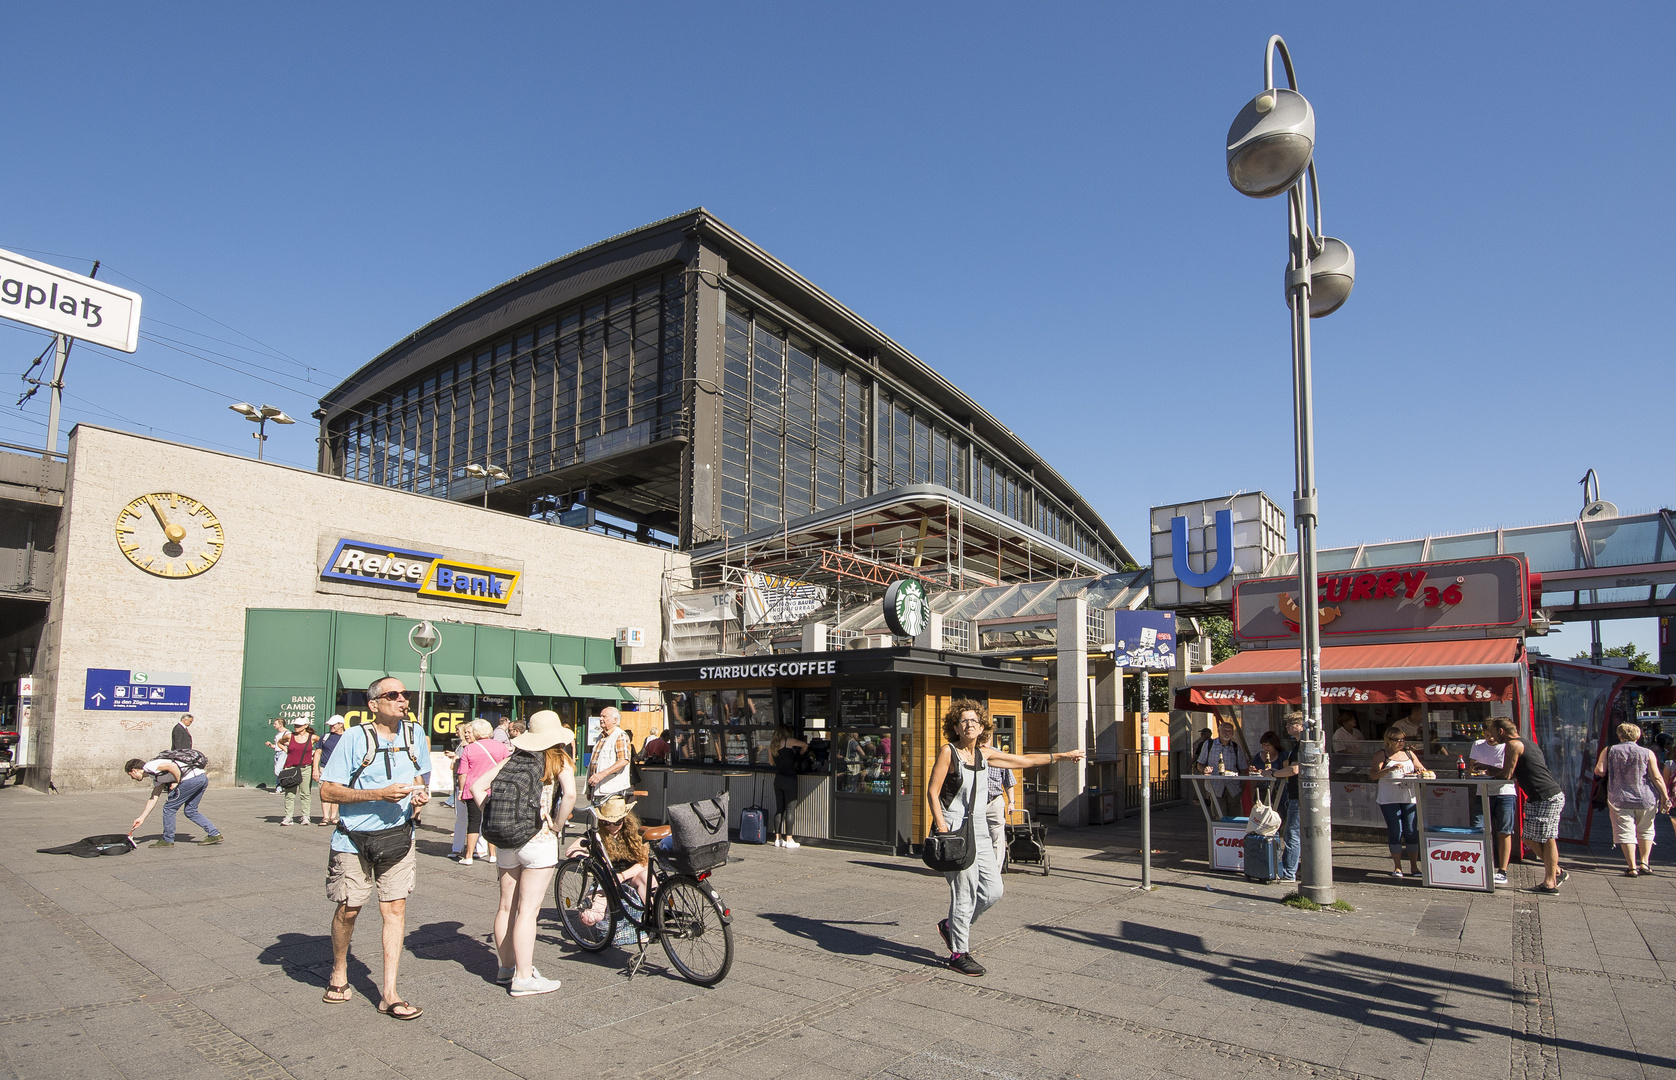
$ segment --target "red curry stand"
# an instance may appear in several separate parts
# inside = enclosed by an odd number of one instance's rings
[[[1322,617],[1322,699],[1324,710],[1340,705],[1411,703],[1443,706],[1492,704],[1493,711],[1520,718],[1520,728],[1530,737],[1530,673],[1523,641],[1540,595],[1540,576],[1531,574],[1522,555],[1496,556],[1324,573],[1317,578]],[[1302,705],[1295,577],[1245,580],[1236,586],[1233,610],[1234,634],[1243,651],[1215,667],[1188,677],[1177,698],[1177,707],[1205,711],[1248,705]],[[1421,806],[1427,886],[1492,890],[1487,812],[1484,831],[1429,823]],[[1490,788],[1481,782],[1451,785],[1444,779],[1419,784],[1422,803],[1440,789],[1466,789],[1481,799]],[[1426,762],[1441,777],[1454,777],[1453,752],[1445,767],[1441,761]],[[1462,863],[1484,868],[1484,873],[1460,874]]]

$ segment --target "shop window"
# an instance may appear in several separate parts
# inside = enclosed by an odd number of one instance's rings
[[[835,771],[835,790],[841,793],[874,794],[890,794],[893,774],[893,738],[890,732],[881,733],[844,728],[835,733],[833,744],[839,765]]]
[[[424,705],[426,731],[432,744],[447,747],[456,745],[461,728],[473,720],[472,695],[458,694],[426,694]]]

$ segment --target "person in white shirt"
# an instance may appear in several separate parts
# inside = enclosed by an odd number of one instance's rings
[[[628,733],[619,729],[620,713],[616,708],[607,706],[600,712],[600,734],[593,747],[587,784],[588,795],[592,805],[599,806],[609,798],[627,793],[630,787],[629,767],[632,757],[632,746]]]
[[[1337,753],[1352,751],[1356,743],[1362,741],[1355,713],[1347,709],[1340,709],[1337,714],[1337,726],[1332,735],[1332,752]]]
[[[164,836],[150,845],[154,848],[172,848],[175,844],[176,812],[184,810],[186,817],[206,830],[205,845],[222,842],[223,836],[212,822],[199,812],[199,803],[209,783],[204,769],[189,766],[183,769],[175,760],[159,757],[149,761],[130,759],[125,766],[125,772],[136,781],[150,779],[153,783],[153,789],[143,811],[134,821],[129,832],[137,831],[145,822],[163,792],[169,792],[163,811]]]
[[[1244,747],[1239,741],[1233,724],[1223,720],[1219,726],[1219,737],[1205,744],[1197,758],[1204,775],[1221,775],[1224,769],[1234,774],[1243,774],[1249,762]],[[1207,785],[1210,795],[1217,804],[1222,816],[1236,817],[1240,814],[1242,784],[1231,781],[1217,781]]]
[[[1490,788],[1491,826],[1495,848],[1495,884],[1507,884],[1507,868],[1510,861],[1512,840],[1516,822],[1516,789],[1514,783],[1510,781]],[[1501,773],[1505,763],[1505,741],[1493,727],[1486,727],[1485,736],[1474,743],[1468,754],[1472,776],[1486,776]],[[1483,829],[1481,801],[1473,791],[1472,806],[1472,829]]]

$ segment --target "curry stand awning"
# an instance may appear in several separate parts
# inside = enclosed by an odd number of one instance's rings
[[[1327,647],[1322,650],[1322,701],[1331,704],[1500,701],[1512,700],[1524,666],[1522,645],[1518,638],[1489,639]],[[1265,704],[1301,704],[1300,652],[1296,648],[1245,651],[1203,672],[1187,676],[1185,688],[1178,692],[1178,707],[1204,709],[1222,705]]]

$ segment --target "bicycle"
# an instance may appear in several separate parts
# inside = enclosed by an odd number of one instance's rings
[[[644,967],[651,941],[659,941],[673,966],[685,979],[702,986],[717,985],[729,972],[734,952],[731,912],[708,881],[711,869],[683,866],[680,850],[661,851],[657,844],[671,834],[668,826],[641,827],[641,834],[651,848],[646,886],[648,894],[638,914],[624,902],[623,891],[609,862],[596,817],[583,834],[583,850],[562,861],[555,878],[555,901],[566,936],[586,952],[599,952],[616,942],[619,923],[632,927],[639,952],[623,972],[630,979]],[[601,894],[605,900],[603,916],[593,926],[582,922],[581,914],[594,908]]]

